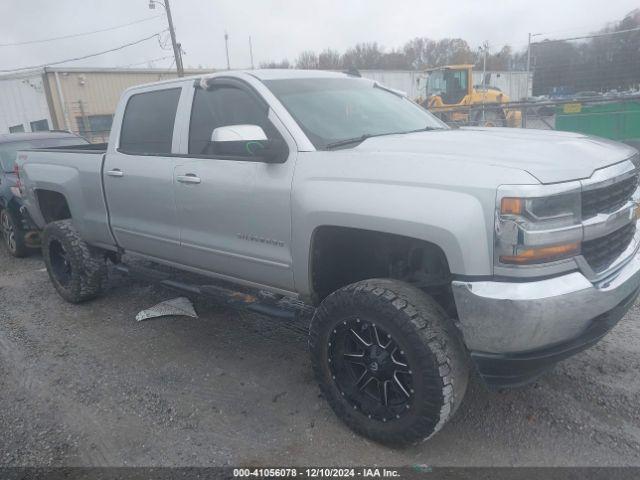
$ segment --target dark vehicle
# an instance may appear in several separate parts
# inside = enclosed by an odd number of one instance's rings
[[[16,257],[24,257],[31,248],[39,247],[39,234],[28,218],[23,212],[19,189],[19,181],[15,171],[16,153],[20,150],[40,148],[63,147],[90,143],[86,140],[75,134],[65,131],[46,131],[48,132],[26,133],[0,134],[0,235],[11,254]]]

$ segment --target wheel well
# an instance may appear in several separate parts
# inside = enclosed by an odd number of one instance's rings
[[[445,254],[439,246],[426,241],[393,234],[345,227],[323,226],[314,231],[310,264],[313,303],[318,303],[333,291],[357,281],[373,278],[391,278],[406,281],[431,294],[446,311],[456,313],[450,286],[451,275]]]
[[[36,196],[41,213],[46,224],[56,221],[70,219],[71,215],[67,200],[64,195],[58,192],[47,190],[36,190]]]

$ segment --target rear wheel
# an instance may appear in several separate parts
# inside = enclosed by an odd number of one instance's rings
[[[411,285],[393,280],[376,279],[359,282],[342,288],[325,299],[313,318],[310,335],[310,346],[314,369],[323,393],[338,416],[355,431],[376,441],[392,444],[410,444],[429,437],[438,432],[456,410],[464,395],[468,377],[466,353],[457,334],[441,308],[427,295]]]
[[[107,277],[106,258],[103,252],[94,249],[84,242],[75,229],[70,219],[51,223],[45,227],[42,237],[42,248],[44,261],[51,280],[58,293],[66,300],[72,303],[79,303],[97,297],[102,291]]]
[[[0,227],[5,245],[12,256],[20,258],[27,255],[28,251],[25,242],[24,233],[19,224],[8,209],[2,209],[0,212]]]

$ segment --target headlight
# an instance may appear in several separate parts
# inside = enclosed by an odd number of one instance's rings
[[[579,186],[569,184],[561,186],[510,186],[500,187],[498,191],[496,214],[495,266],[511,267],[547,264],[576,256],[580,253],[581,241],[581,199]]]
[[[501,199],[500,211],[501,215],[512,215],[519,216],[528,221],[534,225],[539,224],[548,227],[550,223],[566,224],[568,219],[571,224],[573,219],[578,220],[581,213],[580,194],[579,193],[560,194],[552,196],[535,198],[522,198],[506,197]]]

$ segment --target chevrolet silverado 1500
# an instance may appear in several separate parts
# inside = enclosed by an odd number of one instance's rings
[[[640,257],[638,253],[638,152],[631,147],[575,133],[497,128],[450,128],[400,94],[371,81],[340,73],[282,70],[256,70],[166,81],[125,90],[116,111],[109,144],[88,149],[22,151],[18,157],[21,191],[33,221],[43,230],[43,254],[53,285],[66,300],[79,303],[101,293],[109,262],[122,262],[123,254],[140,257],[257,292],[263,300],[287,299],[314,308],[309,341],[313,367],[325,397],[338,416],[357,432],[384,443],[408,443],[432,436],[453,415],[464,395],[470,368],[491,388],[527,383],[556,362],[594,344],[619,321],[636,298],[640,284]]]

